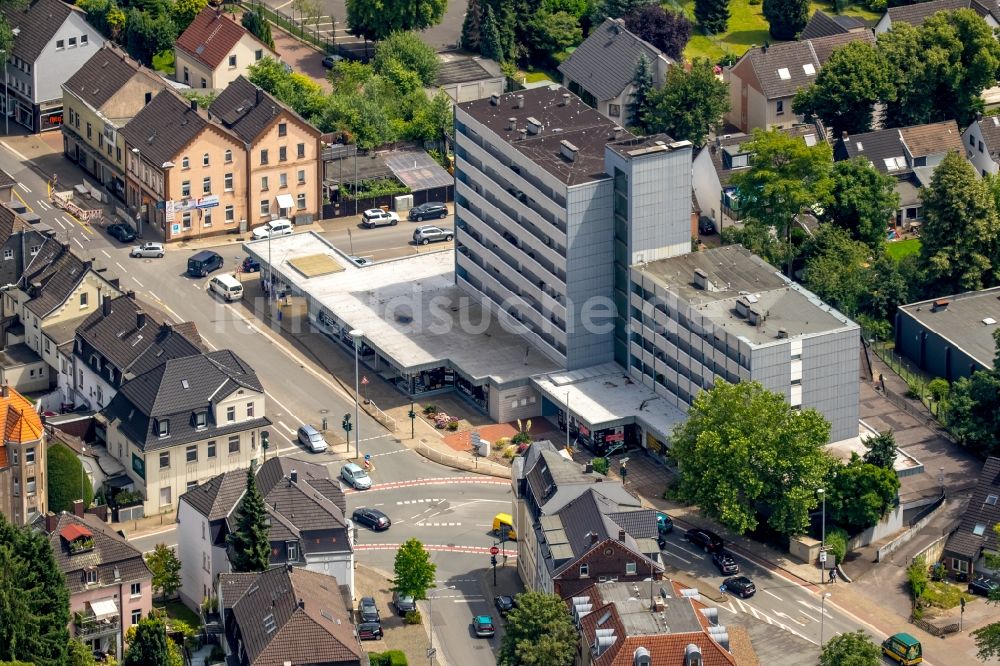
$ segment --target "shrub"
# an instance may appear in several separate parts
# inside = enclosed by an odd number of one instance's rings
[[[943,562],[938,562],[930,567],[930,574],[931,580],[938,582],[946,580],[945,579],[947,571]]]
[[[927,391],[934,400],[939,402],[947,398],[950,391],[950,386],[946,379],[936,378],[927,384]]]
[[[923,556],[918,556],[906,570],[908,580],[915,605],[919,607],[919,601],[926,591],[929,579],[927,565]]]
[[[523,431],[517,433],[511,438],[511,442],[515,444],[529,444],[532,440],[531,435],[527,432]]]
[[[422,621],[422,616],[419,610],[413,610],[407,612],[404,618],[405,623],[411,625],[420,624]]]
[[[837,564],[843,562],[846,555],[847,549],[848,534],[845,530],[838,528],[834,528],[829,530],[826,536],[826,545],[829,551],[835,556]]]
[[[502,457],[507,460],[511,460],[516,454],[516,447],[513,445],[508,445],[502,448]]]
[[[372,652],[368,654],[370,666],[390,666],[389,658],[387,654]]]
[[[384,657],[388,657],[389,661],[388,662],[389,666],[408,666],[407,658],[401,650],[390,650],[382,654]]]
[[[457,431],[460,424],[456,421],[450,421],[447,425],[447,429],[450,431]]]
[[[428,405],[423,408],[423,412],[425,415],[429,415],[437,412],[437,408],[436,405]]]
[[[592,459],[591,463],[595,472],[603,475],[607,475],[609,470],[609,463],[607,459],[603,457],[599,457]]]
[[[217,662],[225,660],[225,653],[221,646],[217,645],[213,645],[210,657],[210,662]]]

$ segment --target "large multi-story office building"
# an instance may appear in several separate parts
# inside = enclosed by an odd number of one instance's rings
[[[629,265],[678,255],[690,251],[691,143],[673,141],[664,135],[636,138],[561,87],[527,90],[456,106],[456,282],[495,312],[505,312],[520,323],[525,337],[570,370],[615,360],[627,365],[627,323],[613,313],[627,310]]]

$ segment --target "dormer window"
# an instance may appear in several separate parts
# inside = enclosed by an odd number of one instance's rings
[[[585,578],[589,577],[589,564],[585,563],[580,565],[579,574],[580,578]]]
[[[96,568],[90,568],[84,571],[86,585],[95,584],[98,582],[98,572]]]
[[[193,414],[193,422],[195,427],[199,429],[207,428],[207,411],[200,411]]]
[[[165,437],[169,436],[169,420],[165,419],[157,419],[155,422],[156,431],[159,437]]]

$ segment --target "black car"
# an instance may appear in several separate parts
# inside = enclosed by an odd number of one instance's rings
[[[132,228],[128,225],[123,223],[115,223],[110,225],[106,229],[108,234],[113,237],[122,242],[131,242],[136,239],[136,235]]]
[[[413,596],[401,595],[397,592],[393,592],[393,596],[392,603],[399,615],[404,616],[409,612],[417,610],[417,608]]]
[[[261,269],[261,265],[259,261],[249,256],[245,257],[241,265],[242,272],[247,273],[259,272]]]
[[[708,218],[703,217],[699,221],[699,232],[703,235],[711,235],[716,233],[716,226],[714,221]]]
[[[375,531],[380,531],[388,529],[392,523],[387,515],[376,509],[363,507],[359,507],[352,513],[352,518],[355,523],[363,524]]]
[[[408,216],[408,220],[421,222],[426,219],[442,219],[448,216],[448,208],[444,203],[436,202],[426,202],[410,209]]]
[[[723,591],[731,593],[742,598],[751,598],[756,592],[756,588],[753,582],[745,576],[739,576],[726,579],[721,587]]]
[[[322,61],[322,66],[329,69],[334,67],[336,63],[344,60],[343,56],[332,54],[324,57]]]
[[[1000,587],[1000,583],[984,576],[981,576],[968,583],[968,593],[984,596],[989,596],[992,590]]]
[[[704,549],[705,552],[716,552],[722,550],[724,544],[722,538],[710,531],[698,528],[688,529],[685,535],[687,539],[691,544]]]
[[[504,616],[513,609],[516,605],[514,597],[501,595],[494,598],[495,605],[500,615]]]
[[[380,624],[376,622],[362,622],[357,625],[358,636],[360,640],[380,640],[382,637],[382,629]]]
[[[739,573],[740,568],[732,554],[724,550],[713,553],[712,562],[719,570],[722,575],[731,575]]]
[[[367,623],[371,622],[376,623],[380,623],[380,615],[374,599],[375,598],[369,596],[367,597],[362,597],[359,606],[359,615],[362,622]]]

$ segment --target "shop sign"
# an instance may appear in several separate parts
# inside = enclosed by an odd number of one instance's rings
[[[132,467],[134,472],[141,478],[145,480],[145,468],[144,459],[137,455],[138,454],[132,453]]]
[[[605,442],[620,442],[624,441],[624,432],[615,432],[605,436]]]
[[[590,430],[585,426],[581,424],[579,427],[579,434],[583,436],[588,437],[590,436]]]

